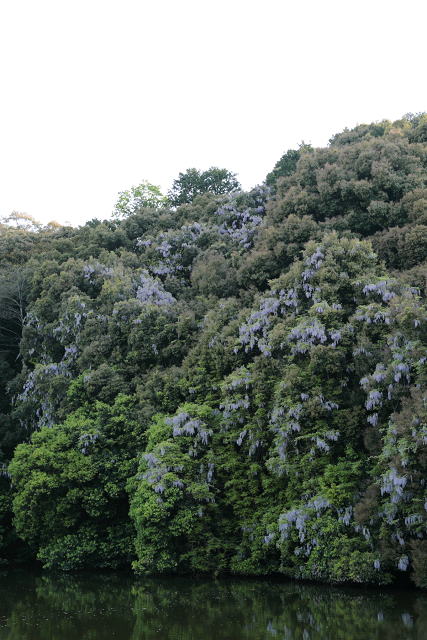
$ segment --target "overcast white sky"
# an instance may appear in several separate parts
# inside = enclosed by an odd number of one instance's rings
[[[427,111],[426,55],[427,2],[420,0],[400,3],[383,0],[348,2],[332,0],[217,0],[210,2],[199,0],[14,0],[0,4],[0,217],[14,210],[24,211],[45,223],[53,219],[78,225],[91,218],[109,218],[119,192],[146,179],[167,191],[179,172],[193,166],[204,170],[214,165],[237,172],[244,189],[261,182],[287,148],[296,148],[302,138],[316,146],[325,146],[332,134],[362,122],[400,118],[405,112]]]

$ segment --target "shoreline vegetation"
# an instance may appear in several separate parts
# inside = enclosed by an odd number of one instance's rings
[[[14,212],[0,223],[0,568],[35,562],[46,568],[65,571],[132,568],[137,575],[203,575],[276,576],[335,584],[399,585],[400,579],[427,588],[427,114],[406,114],[401,120],[362,124],[333,136],[325,149],[304,143],[284,154],[263,183],[244,193],[233,172],[215,167],[181,173],[166,196],[148,181],[121,193],[110,220],[92,220],[78,228],[51,223],[43,227],[26,214]]]

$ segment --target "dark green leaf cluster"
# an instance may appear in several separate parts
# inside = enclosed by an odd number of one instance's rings
[[[272,171],[267,176],[265,182],[270,187],[272,194],[276,194],[276,186],[277,180],[281,177],[288,177],[296,171],[298,161],[301,157],[301,153],[313,151],[314,150],[311,145],[302,141],[298,150],[288,149],[278,161]]]
[[[172,207],[177,207],[183,204],[191,204],[196,196],[207,192],[219,195],[230,193],[235,190],[240,189],[240,185],[236,178],[237,174],[231,172],[226,169],[221,169],[217,167],[212,167],[205,171],[201,171],[195,168],[190,168],[184,173],[180,173],[178,178],[174,181],[172,187],[168,193],[168,200]]]

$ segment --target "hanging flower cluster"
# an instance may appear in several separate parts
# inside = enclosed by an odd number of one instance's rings
[[[136,293],[136,299],[145,305],[152,305],[165,308],[177,301],[175,299],[170,293],[164,289],[163,285],[156,279],[154,279],[145,271],[139,275],[139,283],[137,280],[134,286],[137,286]]]
[[[244,249],[250,248],[253,243],[253,237],[260,225],[264,224],[265,208],[267,202],[269,198],[270,188],[264,184],[255,188],[251,193],[253,203],[243,211],[239,211],[239,202],[242,198],[241,192],[236,192],[229,195],[227,203],[218,208],[216,214],[222,218],[223,222],[218,228],[219,234],[226,235]]]
[[[79,349],[79,341],[82,329],[87,318],[92,312],[84,301],[77,296],[72,296],[63,307],[63,312],[60,316],[56,326],[40,322],[34,309],[27,315],[26,326],[36,329],[34,342],[41,345],[39,349],[33,348],[29,353],[32,357],[37,351],[37,362],[34,369],[29,372],[23,386],[22,392],[15,397],[14,402],[33,402],[37,408],[32,412],[31,427],[35,428],[45,426],[52,427],[55,423],[55,416],[56,410],[63,397],[50,393],[50,384],[54,378],[62,375],[68,378],[73,377]],[[49,347],[50,343],[59,343],[63,348],[63,354],[60,362],[54,362]]]
[[[138,238],[136,247],[153,248],[159,257],[153,259],[154,264],[149,264],[149,269],[153,274],[163,276],[167,275],[174,276],[180,274],[184,275],[191,271],[191,263],[196,254],[197,244],[203,234],[210,231],[210,228],[205,225],[195,222],[189,225],[183,225],[179,231],[162,232],[154,239],[148,239]]]
[[[165,423],[172,428],[172,439],[155,446],[153,450],[143,455],[147,469],[139,478],[147,481],[157,493],[163,494],[167,489],[180,490],[184,491],[200,502],[215,502],[214,487],[214,479],[215,460],[212,451],[206,456],[208,445],[214,431],[207,425],[206,421],[195,415],[191,409],[191,405],[186,405],[186,410],[181,410],[174,417],[165,419]],[[196,464],[196,458],[203,453],[205,454],[202,462]],[[158,496],[157,501],[159,505],[163,504],[163,500]]]
[[[175,437],[183,435],[194,436],[192,447],[188,450],[189,455],[195,457],[197,456],[197,447],[200,443],[203,445],[208,445],[208,439],[212,434],[212,429],[208,428],[205,422],[198,418],[191,417],[188,412],[181,412],[172,418],[166,418],[165,420],[166,424],[173,427],[173,436]]]
[[[265,206],[269,198],[270,189],[265,184],[257,187],[249,194],[236,192],[228,196],[228,202],[217,209],[216,214],[222,221],[220,225],[208,225],[195,222],[187,225],[183,225],[179,231],[162,232],[155,238],[138,237],[136,247],[151,251],[148,269],[155,275],[176,277],[181,274],[184,283],[186,282],[184,276],[191,271],[191,264],[196,254],[203,235],[208,234],[226,236],[244,250],[250,248],[253,243],[253,237],[260,225],[264,224]]]

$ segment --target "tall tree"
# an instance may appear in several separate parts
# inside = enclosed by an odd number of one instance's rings
[[[167,198],[161,192],[160,187],[152,184],[144,179],[139,185],[133,186],[129,189],[119,193],[119,198],[112,213],[113,217],[118,219],[125,218],[137,213],[145,208],[159,209],[163,207],[167,204]]]
[[[30,276],[28,268],[17,266],[9,266],[1,270],[0,275],[0,345],[5,346],[18,345],[21,338],[26,316],[26,311],[30,289]]]
[[[203,172],[195,168],[188,168],[184,174],[180,172],[178,178],[174,180],[171,190],[168,191],[168,200],[172,206],[177,207],[183,204],[191,204],[195,196],[206,192],[210,192],[216,195],[220,195],[238,190],[242,187],[236,178],[237,174],[231,172],[226,169],[221,169],[217,167],[212,167]]]

